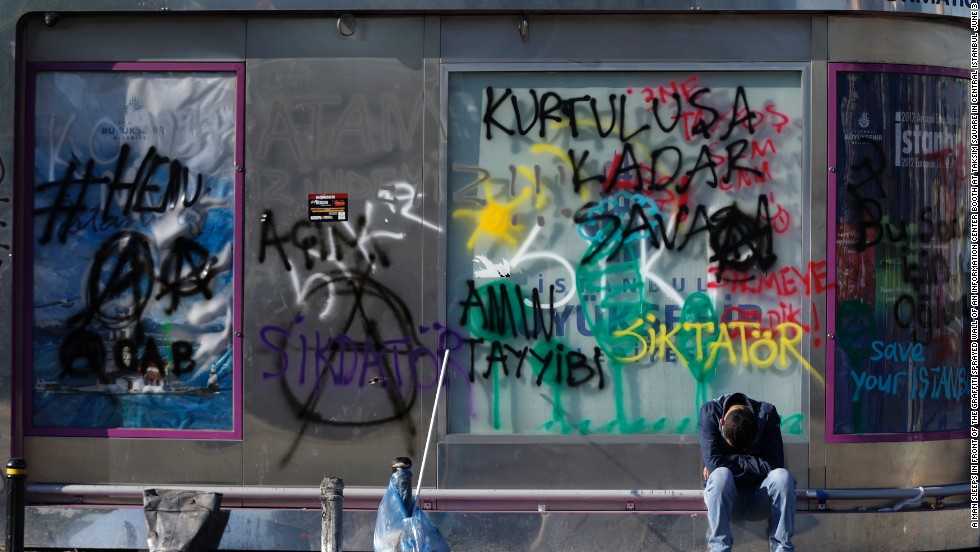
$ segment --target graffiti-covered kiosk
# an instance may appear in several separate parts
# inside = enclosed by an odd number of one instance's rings
[[[734,8],[723,2],[601,3],[512,2],[492,12],[453,2],[417,2],[408,10],[381,2],[162,2],[160,7],[52,0],[0,8],[3,53],[0,126],[0,285],[8,298],[0,309],[4,449],[27,462],[27,545],[40,548],[145,548],[140,491],[151,486],[221,491],[228,515],[224,549],[319,549],[319,482],[335,476],[345,481],[345,543],[365,550],[393,458],[410,456],[425,477],[419,497],[452,543],[466,550],[495,542],[504,549],[640,550],[663,545],[704,549],[697,414],[704,401],[736,390],[777,405],[789,464],[800,489],[798,542],[813,548],[842,539],[901,551],[978,545],[964,509],[969,419],[969,4],[963,1],[815,2],[754,2]],[[746,524],[742,543],[766,529]],[[885,507],[891,518],[861,513]]]

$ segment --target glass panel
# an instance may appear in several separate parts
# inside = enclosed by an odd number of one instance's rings
[[[947,75],[882,72],[877,67],[869,72],[843,71],[836,73],[836,190],[836,333],[833,382],[833,435],[896,434],[961,430],[967,428],[967,331],[968,249],[967,180],[968,80]]]
[[[787,435],[802,434],[804,373],[824,382],[805,360],[810,341],[821,346],[811,313],[828,286],[826,262],[810,262],[803,254],[802,162],[804,123],[800,73],[795,71],[753,72],[452,72],[449,77],[449,179],[448,290],[449,319],[461,336],[453,351],[454,377],[449,393],[450,433],[492,434],[695,434],[698,408],[706,399],[737,390],[778,405]]]
[[[231,431],[234,427],[235,380],[232,347],[232,312],[237,92],[235,72],[39,71],[35,79],[33,203],[33,292],[29,429],[63,434],[187,436],[195,431]]]

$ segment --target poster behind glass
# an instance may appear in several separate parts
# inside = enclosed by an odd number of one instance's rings
[[[833,360],[832,427],[828,428],[828,440],[855,438],[912,439],[938,437],[967,428],[967,390],[965,313],[968,284],[967,217],[967,80],[955,72],[843,65],[834,68],[836,95],[831,96],[832,115],[836,127],[831,198],[835,198],[831,242],[836,242],[835,346]]]
[[[232,342],[237,119],[237,74],[231,71],[108,71],[37,70],[34,81],[33,139],[32,262],[28,394],[28,433],[40,434],[233,438],[236,430],[238,395]]]

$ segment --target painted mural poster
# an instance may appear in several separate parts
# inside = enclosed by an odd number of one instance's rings
[[[235,269],[236,155],[238,148],[238,74],[233,70],[77,70],[41,67],[34,70],[32,239],[33,273],[28,284],[30,308],[27,432],[35,434],[234,438],[239,431],[240,387],[233,346]]]
[[[965,299],[968,288],[967,146],[968,118],[968,81],[965,73],[904,67],[840,65],[832,67],[831,117],[836,129],[831,154],[832,177],[830,243],[835,245],[837,283],[833,302],[836,338],[833,344],[832,393],[828,393],[828,440],[899,439],[939,438],[967,427],[968,381],[966,367]]]
[[[826,262],[809,259],[803,236],[809,209],[803,199],[803,139],[805,128],[800,71],[721,71],[459,72],[449,76],[448,318],[458,336],[449,393],[449,433],[483,434],[695,434],[699,405],[725,392],[741,391],[778,405],[786,436],[801,439],[808,385],[823,385],[823,376],[808,363],[810,348],[823,346],[815,307],[829,286]]]

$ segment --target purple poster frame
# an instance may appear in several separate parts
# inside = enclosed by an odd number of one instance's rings
[[[828,166],[832,168],[828,173],[827,188],[827,258],[828,266],[834,269],[836,282],[837,253],[837,167],[837,151],[838,143],[837,110],[840,100],[837,96],[838,76],[843,73],[891,73],[950,76],[969,79],[969,71],[951,68],[890,64],[854,63],[829,63],[827,95],[828,107]],[[968,437],[969,429],[912,433],[889,433],[839,434],[834,432],[835,419],[836,339],[827,339],[827,373],[825,429],[825,442],[832,443],[904,442],[957,439]],[[837,336],[836,305],[839,283],[828,290],[827,299],[827,335]]]
[[[28,63],[25,100],[26,114],[24,153],[26,182],[23,188],[25,199],[18,204],[24,223],[19,240],[25,251],[17,284],[23,326],[15,332],[14,346],[21,348],[23,361],[20,370],[14,370],[15,399],[13,421],[14,433],[29,436],[136,438],[215,440],[241,440],[243,436],[243,389],[241,329],[243,325],[243,312],[244,174],[245,65],[240,62],[192,62],[184,63],[162,62],[94,63],[89,62],[69,63]],[[222,73],[232,75],[235,83],[234,100],[235,131],[233,191],[235,199],[230,210],[234,217],[231,255],[233,270],[231,278],[232,305],[230,334],[232,371],[231,429],[114,428],[50,427],[33,427],[32,411],[33,403],[31,376],[33,369],[33,282],[29,272],[34,269],[33,232],[34,175],[36,78],[39,72],[56,72],[121,72],[170,73],[193,72]],[[16,404],[18,396],[22,397],[20,404]]]

